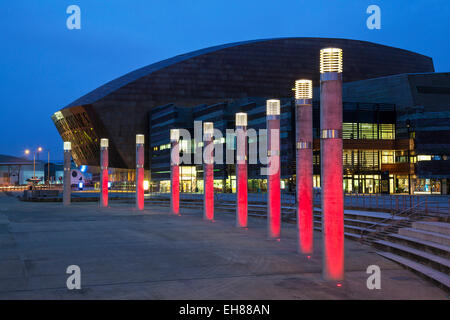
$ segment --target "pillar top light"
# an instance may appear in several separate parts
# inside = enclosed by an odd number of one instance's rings
[[[109,144],[109,140],[105,138],[102,138],[100,141],[100,146],[103,148],[108,148]]]
[[[180,130],[178,129],[171,129],[170,132],[170,140],[176,142],[179,140],[180,136]]]
[[[325,48],[320,50],[320,73],[326,73],[330,72],[341,73],[343,72],[343,56],[342,49],[338,48]]]
[[[236,126],[247,126],[247,114],[245,113],[236,113]]]
[[[142,134],[137,134],[136,137],[136,144],[144,144],[145,138],[146,137]]]
[[[295,98],[296,100],[303,99],[312,99],[313,95],[313,91],[312,80],[302,79],[300,80],[296,80],[295,83]]]
[[[64,143],[63,147],[64,151],[70,151],[71,149],[71,142],[64,142]]]
[[[203,125],[203,130],[205,135],[211,135],[212,137],[214,130],[214,124],[211,122],[204,122]]]
[[[267,100],[267,105],[266,103],[267,109],[267,115],[280,115],[280,100],[273,99],[271,100]]]

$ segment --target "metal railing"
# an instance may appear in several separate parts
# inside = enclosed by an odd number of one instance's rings
[[[346,194],[344,197],[344,206],[348,209],[365,209],[378,210],[386,212],[400,212],[416,206],[419,204],[418,210],[420,210],[427,214],[445,215],[450,216],[450,196],[442,195],[398,195],[376,194]],[[314,196],[314,204],[319,205],[321,198],[319,193]]]
[[[387,232],[392,233],[397,232],[399,228],[406,227],[410,226],[413,222],[434,216],[429,213],[431,212],[425,213],[423,208],[427,203],[424,201],[418,203],[411,207],[401,211],[397,212],[393,212],[391,216],[372,224],[360,231],[360,242],[365,243],[369,243],[372,241],[368,239],[379,239],[381,234],[383,234]]]

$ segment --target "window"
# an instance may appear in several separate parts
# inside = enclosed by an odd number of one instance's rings
[[[432,156],[430,155],[417,155],[417,161],[430,161],[432,160]]]
[[[359,139],[378,139],[378,126],[377,124],[365,123],[360,123],[359,126]]]
[[[382,151],[382,164],[391,164],[395,163],[395,152],[393,151]]]
[[[395,139],[395,124],[381,124],[379,125],[380,135],[380,139]]]
[[[343,126],[343,139],[357,139],[358,135],[357,128],[357,123],[345,123],[344,121]]]

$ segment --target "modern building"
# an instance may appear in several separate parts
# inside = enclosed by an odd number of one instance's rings
[[[344,187],[346,192],[385,193],[425,192],[446,193],[450,169],[446,158],[450,153],[450,146],[443,137],[450,134],[450,118],[435,113],[450,113],[449,74],[435,74],[432,58],[405,50],[358,40],[314,38],[283,38],[249,41],[213,47],[185,54],[144,67],[108,83],[75,101],[51,116],[63,140],[71,141],[75,164],[99,168],[99,138],[108,138],[110,142],[110,180],[132,186],[134,179],[135,155],[135,134],[145,134],[146,161],[145,170],[153,191],[169,191],[170,152],[169,129],[174,128],[186,128],[194,135],[194,121],[210,121],[225,134],[225,129],[235,129],[234,116],[236,112],[247,112],[249,116],[248,127],[257,130],[265,128],[265,100],[273,98],[281,99],[281,137],[282,187],[287,191],[294,191],[295,156],[294,102],[292,88],[295,80],[302,78],[312,79],[315,87],[314,104],[314,186],[320,186],[319,131],[319,50],[325,47],[340,47],[344,53],[344,130]],[[190,192],[202,191],[202,166],[197,164],[184,164],[181,168],[181,191]],[[215,189],[226,192],[235,191],[234,165],[216,164],[215,169]],[[251,191],[264,192],[266,187],[265,178],[260,173],[261,164],[249,165],[249,187]],[[234,139],[216,138],[216,146],[232,152]],[[195,144],[191,141],[182,141],[183,152],[192,151]],[[429,138],[426,132],[432,132],[440,139]],[[439,128],[435,127],[434,119],[440,120]]]

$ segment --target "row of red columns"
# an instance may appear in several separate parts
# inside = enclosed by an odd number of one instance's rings
[[[343,212],[342,163],[342,50],[334,48],[321,49],[320,115],[321,137],[321,161],[323,257],[323,277],[328,280],[342,281],[344,274],[344,235]],[[298,244],[298,252],[309,255],[313,253],[313,185],[312,84],[311,80],[297,80],[296,85],[295,108],[296,130],[296,189]],[[268,194],[267,205],[268,239],[280,240],[281,228],[281,195],[280,180],[281,176],[280,147],[280,100],[267,100],[267,156]],[[242,228],[247,228],[248,211],[247,164],[247,114],[237,113],[236,120],[237,161],[236,167],[237,191],[236,226]],[[212,122],[205,122],[203,126],[204,144],[204,205],[203,218],[208,221],[214,221],[214,128]],[[179,129],[172,129],[170,133],[171,149],[171,212],[176,215],[180,215],[179,172],[180,160]],[[138,134],[136,138],[136,209],[144,210],[144,135]],[[108,206],[108,139],[101,139],[100,204],[103,208]],[[70,193],[64,191],[64,204],[70,203]],[[70,154],[70,146],[65,141],[65,153]]]
[[[323,275],[325,279],[338,281],[343,279],[344,252],[343,243],[342,139],[338,133],[342,126],[342,103],[339,83],[339,79],[322,77],[321,86],[321,124],[322,130],[321,145],[323,196],[322,204],[323,214]],[[298,244],[298,252],[309,255],[313,254],[313,141],[312,82],[308,80],[297,80],[296,85],[295,115],[296,123],[296,189]],[[267,221],[268,239],[279,240],[281,231],[280,142],[280,100],[267,100],[267,135],[268,169]],[[247,124],[247,115],[243,113],[237,113],[236,121],[237,161],[236,165],[237,193],[236,227],[247,228],[248,197],[247,178],[247,138],[246,134]],[[204,219],[210,221],[214,219],[213,160],[213,123],[204,123]],[[178,176],[172,173],[172,202],[176,201],[176,208],[179,208],[179,199]],[[177,147],[176,143],[172,141],[172,148]],[[177,154],[178,150],[172,150]],[[176,171],[180,170],[176,165]]]

